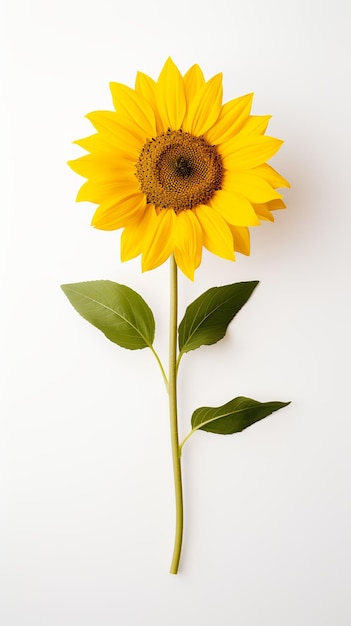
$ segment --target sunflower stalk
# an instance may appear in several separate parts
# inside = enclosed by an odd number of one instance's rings
[[[62,289],[76,310],[115,344],[130,351],[150,348],[158,364],[168,393],[176,511],[174,549],[170,572],[177,575],[181,555],[183,528],[183,505],[181,455],[184,444],[198,430],[225,435],[237,433],[288,404],[284,402],[260,402],[244,396],[236,397],[219,406],[201,406],[193,411],[190,433],[179,443],[177,409],[177,373],[181,359],[187,352],[217,343],[225,336],[228,326],[250,297],[259,281],[251,281],[212,287],[189,304],[178,327],[177,323],[178,269],[191,280],[200,264],[203,248],[222,258],[235,261],[235,253],[250,254],[249,227],[258,225],[261,220],[275,221],[271,212],[285,207],[279,188],[291,185],[267,163],[282,145],[281,140],[265,135],[270,116],[251,115],[253,93],[222,103],[222,75],[218,74],[207,81],[196,63],[183,76],[172,59],[168,57],[156,81],[139,71],[134,90],[118,82],[110,84],[114,111],[94,111],[86,116],[98,132],[75,142],[88,153],[69,162],[70,168],[87,179],[78,192],[77,201],[98,204],[91,223],[95,228],[108,231],[124,229],[121,238],[121,261],[127,261],[141,255],[143,271],[155,269],[171,257],[170,297],[169,360],[168,377],[154,346],[156,324],[153,313],[143,298],[130,287],[106,279],[62,285]]]
[[[182,484],[181,461],[181,453],[179,444],[178,429],[177,404],[177,319],[178,297],[177,265],[173,255],[171,261],[170,294],[170,324],[169,347],[169,406],[171,438],[175,495],[176,517],[174,547],[170,571],[171,574],[177,574],[178,570],[181,552],[183,531],[183,497]]]

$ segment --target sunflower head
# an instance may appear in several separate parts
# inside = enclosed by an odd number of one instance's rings
[[[222,104],[222,77],[220,73],[206,82],[199,65],[193,65],[183,77],[172,60],[168,58],[157,81],[139,71],[134,90],[120,83],[110,83],[115,111],[98,111],[87,115],[97,133],[76,142],[89,153],[69,163],[72,169],[86,178],[77,196],[77,201],[90,201],[98,205],[92,220],[93,227],[105,230],[123,229],[121,244],[122,261],[142,255],[142,270],[152,269],[162,264],[172,253],[181,270],[191,279],[200,263],[203,247],[225,259],[235,260],[235,252],[250,254],[248,226],[258,225],[262,219],[273,221],[272,210],[286,207],[277,189],[290,184],[267,163],[281,145],[283,141],[264,135],[270,116],[251,116],[252,93]]]
[[[166,133],[162,133],[145,144],[141,151],[136,167],[136,174],[139,181],[141,190],[145,193],[147,202],[164,209],[172,208],[177,213],[182,210],[191,209],[201,204],[205,204],[221,186],[223,169],[221,158],[215,146],[211,145],[202,137],[196,137],[189,133],[185,133],[181,129],[177,131],[170,130]]]

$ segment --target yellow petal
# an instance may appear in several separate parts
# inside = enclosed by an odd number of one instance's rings
[[[273,200],[266,203],[270,211],[271,210],[275,210],[284,209],[286,208],[286,204],[280,199],[276,199],[278,200]]]
[[[115,145],[115,141],[108,136],[104,135],[103,137],[101,133],[96,133],[90,136],[74,141],[73,143],[81,147],[89,152],[107,153],[109,154],[113,153],[116,149]]]
[[[129,123],[123,125],[120,118],[114,112],[106,111],[95,111],[85,115],[99,132],[104,140],[108,141],[118,148],[130,152],[135,155],[138,155],[145,142],[146,134],[139,126]]]
[[[83,184],[79,190],[76,198],[76,202],[90,202],[98,204],[110,199],[114,199],[118,193],[118,183],[114,180],[103,181],[93,180],[89,180]]]
[[[136,180],[134,174],[134,167],[130,165],[129,161],[123,160],[116,155],[114,159],[112,154],[94,153],[96,154],[88,154],[74,160],[69,161],[68,164],[76,173],[87,178],[91,178],[97,180],[105,180],[111,182],[125,178],[134,188],[136,184]]]
[[[239,194],[223,190],[218,190],[210,200],[210,206],[214,208],[228,223],[238,226],[251,226],[258,225],[259,221],[255,212],[252,206],[248,200]]]
[[[253,93],[240,97],[225,103],[222,107],[221,112],[216,123],[206,134],[206,139],[212,144],[217,144],[228,140],[238,133],[249,116],[252,104],[253,97]]]
[[[269,121],[272,117],[270,114],[265,116],[249,116],[245,123],[239,132],[240,132],[240,135],[264,134],[267,128]]]
[[[182,124],[186,110],[186,102],[183,77],[170,57],[166,62],[161,72],[157,82],[157,103],[158,109],[163,126],[163,131],[167,131],[168,127],[172,130],[178,130]]]
[[[266,203],[262,204],[255,204],[254,207],[256,213],[258,217],[262,220],[267,221],[274,222],[274,217],[268,207],[270,206]]]
[[[148,229],[148,223],[152,220],[155,215],[155,209],[154,205],[148,204],[145,209],[141,214],[140,219],[135,221],[128,226],[125,227],[121,236],[121,260],[124,262],[132,259],[142,253],[143,247],[143,238],[145,233]]]
[[[156,100],[155,94],[156,90],[156,82],[150,77],[142,72],[138,71],[137,74],[135,84],[135,91],[143,96],[153,107]]]
[[[156,121],[156,127],[157,133],[161,133],[163,129],[162,121],[158,111],[156,94],[157,88],[157,84],[152,78],[141,72],[137,72],[135,87],[136,92],[140,93],[149,103],[153,109]]]
[[[127,197],[120,201],[114,204],[110,203],[102,203],[95,212],[91,224],[93,227],[103,230],[115,230],[126,226],[141,216],[146,204],[145,196],[140,193],[135,195]]]
[[[264,203],[257,204],[253,204],[253,207],[257,215],[260,219],[267,220],[272,222],[274,221],[274,217],[270,211],[287,208],[285,204],[281,199],[277,199]]]
[[[174,239],[174,254],[177,265],[186,276],[194,281],[194,272],[201,263],[202,245],[202,230],[197,218],[191,210],[185,210],[178,213],[175,220]]]
[[[274,188],[286,187],[290,188],[290,183],[273,168],[266,163],[254,168],[253,172],[258,174],[260,176],[264,177],[270,185]]]
[[[234,245],[234,251],[238,252],[248,256],[250,253],[250,234],[248,228],[242,227],[233,226],[229,224],[230,229],[233,237]]]
[[[141,254],[142,250],[140,241],[140,237],[138,236],[138,232],[141,232],[141,228],[131,225],[132,226],[126,227],[122,230],[121,241],[120,255],[122,263],[128,261],[136,257]],[[139,227],[140,225],[140,221],[135,224]]]
[[[102,173],[100,176],[96,175],[83,184],[78,193],[76,200],[77,202],[84,201],[93,202],[98,204],[108,199],[118,197],[121,192],[121,190],[130,194],[140,192],[139,186],[135,178],[131,172],[125,168],[116,166],[116,171],[110,174],[108,173]]]
[[[232,192],[236,192],[246,198],[251,202],[262,203],[274,199],[281,198],[281,194],[275,191],[268,182],[256,174],[249,172],[233,172],[227,171],[224,176],[222,185],[222,189]]]
[[[191,102],[196,94],[205,83],[205,79],[201,69],[199,65],[195,64],[188,70],[184,76],[185,96],[186,94],[187,107]]]
[[[184,130],[196,136],[202,136],[207,130],[213,126],[218,118],[221,111],[222,97],[222,74],[217,74],[200,88],[189,103],[187,112],[183,124],[183,130]]]
[[[210,207],[204,205],[200,205],[194,209],[193,209],[202,229],[203,237],[203,245],[211,252],[223,258],[230,260],[235,260],[232,235],[228,225],[224,219],[214,210]]]
[[[146,225],[142,243],[143,244],[142,263],[142,271],[150,270],[157,267],[167,260],[172,253],[174,248],[174,223],[177,217],[172,209],[166,209],[154,213],[154,217]]]
[[[271,137],[263,136],[248,136],[237,139],[220,146],[219,151],[222,154],[223,164],[226,169],[233,170],[244,170],[251,169],[260,165],[273,156],[281,146],[283,141]]]
[[[156,133],[155,117],[151,106],[143,96],[127,86],[120,83],[110,83],[110,87],[114,104],[117,114],[128,120],[134,125],[137,124],[144,132],[146,138],[151,139]]]

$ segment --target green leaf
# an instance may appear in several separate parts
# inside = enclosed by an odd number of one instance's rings
[[[261,403],[252,399],[244,397],[238,397],[219,407],[201,407],[194,411],[191,420],[193,430],[201,429],[205,431],[220,434],[232,434],[241,431],[274,412],[290,404],[290,402],[267,402]]]
[[[122,347],[132,350],[141,349],[152,346],[155,332],[155,323],[152,311],[140,295],[129,287],[107,280],[98,280],[71,284],[66,284],[61,286],[68,299],[80,315],[104,333],[108,339]]]
[[[211,288],[199,297],[187,307],[184,317],[179,326],[179,346],[180,354],[196,349],[203,345],[207,345],[214,344],[224,337],[229,324],[242,307],[248,300],[258,284],[258,281],[242,282],[224,286]]]

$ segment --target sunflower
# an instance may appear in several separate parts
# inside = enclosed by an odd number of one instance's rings
[[[203,247],[223,259],[235,260],[235,252],[250,254],[249,227],[260,224],[260,220],[273,220],[272,210],[286,207],[277,188],[288,187],[289,183],[266,162],[275,154],[282,144],[281,140],[264,135],[271,116],[250,115],[253,93],[222,103],[222,75],[218,74],[206,82],[199,65],[193,65],[183,76],[169,57],[156,81],[142,72],[137,73],[135,89],[119,83],[110,84],[115,111],[95,111],[86,116],[98,132],[75,142],[89,153],[69,163],[70,168],[87,179],[80,189],[76,201],[89,201],[98,205],[92,220],[92,226],[104,230],[124,229],[121,238],[121,260],[125,261],[142,255],[142,271],[156,268],[173,254],[178,266],[186,276],[193,279],[195,269],[200,265]]]

